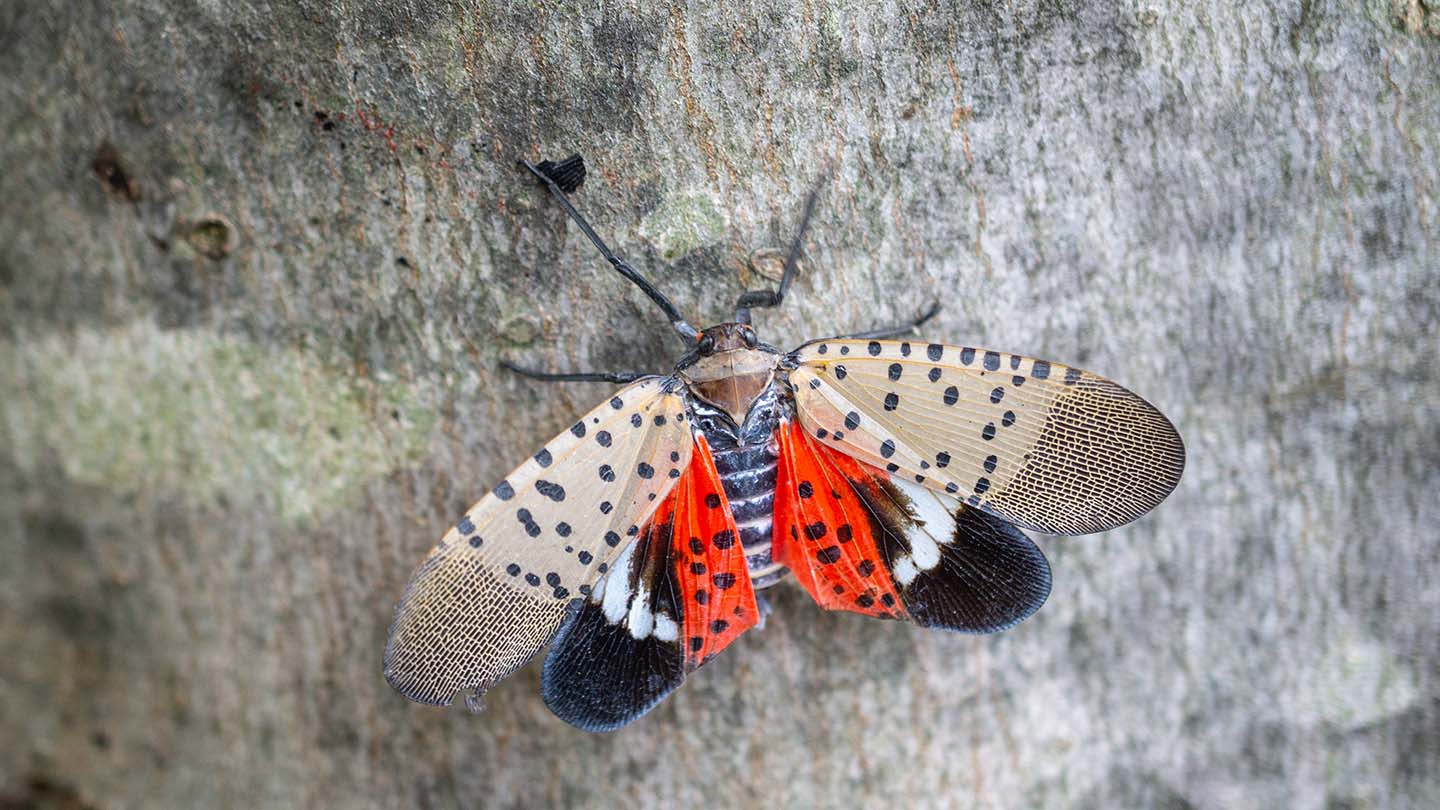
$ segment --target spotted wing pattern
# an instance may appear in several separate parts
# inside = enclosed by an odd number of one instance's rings
[[[1019,529],[981,510],[859,462],[818,441],[796,423],[781,426],[776,499],[776,555],[820,606],[881,617],[908,619],[923,626],[975,633],[1002,631],[1029,616],[1045,602],[1051,587],[1050,568],[1042,552]]]
[[[758,620],[758,612],[741,545],[708,445],[700,436],[688,470],[633,543],[629,544],[583,603],[577,601],[556,637],[545,663],[541,686],[546,703],[558,717],[582,729],[596,731],[614,730],[639,718],[682,683],[687,673],[701,666]]]
[[[539,451],[466,512],[415,572],[401,601],[386,647],[383,672],[393,687],[413,700],[445,706],[462,689],[484,690],[528,661],[556,632],[571,601],[584,595],[651,515],[690,463],[693,443],[682,396],[669,391],[665,380],[653,378],[632,384],[590,412]]]
[[[1136,519],[1161,502],[1177,485],[1185,463],[1184,445],[1171,423],[1149,403],[1113,382],[1081,370],[1019,355],[939,344],[849,339],[814,342],[792,353],[797,367],[788,375],[800,420],[809,434],[864,463],[945,494],[1022,527],[1057,534],[1085,534],[1109,529]]]
[[[758,621],[759,615],[744,549],[738,540],[738,530],[707,443],[702,436],[696,443],[697,450],[691,465],[688,488],[675,494],[671,534],[676,551],[676,578],[680,585],[684,608],[684,631],[687,670],[696,668],[717,654]]]
[[[774,508],[774,552],[776,560],[790,569],[797,582],[825,609],[854,611],[881,618],[908,618],[891,581],[884,571],[880,544],[869,512],[850,482],[865,479],[858,462],[837,453],[819,453],[798,422],[790,422],[779,429],[780,458],[778,462]]]

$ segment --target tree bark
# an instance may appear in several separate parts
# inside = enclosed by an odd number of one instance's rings
[[[0,10],[0,716],[0,805],[97,807],[413,806],[1440,807],[1440,543],[1440,371],[1436,367],[1440,10],[1431,0],[1263,2],[978,0],[913,8],[865,3],[555,4],[9,1]],[[604,236],[702,325],[726,319],[741,288],[761,285],[796,226],[806,192],[828,177],[793,298],[756,316],[762,337],[777,345],[904,320],[940,300],[932,339],[1035,354],[1107,374],[1159,405],[1187,439],[1190,468],[1172,498],[1139,524],[1089,539],[1040,539],[1056,575],[1050,603],[1022,626],[996,637],[963,637],[821,611],[786,586],[764,631],[749,633],[641,722],[613,735],[583,735],[546,712],[533,664],[490,693],[482,716],[410,705],[383,682],[379,659],[395,601],[415,564],[465,506],[610,388],[535,383],[501,371],[500,358],[551,369],[669,369],[679,347],[651,302],[613,273],[515,162],[580,151],[592,169],[576,200]]]

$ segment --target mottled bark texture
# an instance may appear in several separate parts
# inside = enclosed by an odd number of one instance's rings
[[[912,7],[863,2],[527,4],[9,0],[0,5],[0,790],[5,803],[113,808],[219,806],[1369,807],[1440,807],[1440,413],[1434,324],[1439,320],[1440,10],[1432,0],[976,0]],[[1055,593],[1035,618],[1001,637],[962,637],[819,611],[788,587],[764,631],[748,634],[640,724],[610,736],[582,735],[548,715],[533,665],[490,694],[482,717],[409,705],[382,681],[379,658],[394,603],[415,563],[471,500],[609,388],[531,383],[499,370],[501,357],[553,368],[668,368],[678,346],[651,304],[608,269],[513,160],[586,153],[593,173],[576,198],[603,232],[702,324],[725,318],[736,293],[774,267],[748,258],[784,246],[815,178],[831,174],[792,301],[757,320],[775,344],[900,320],[941,299],[935,338],[1056,358],[1111,376],[1156,402],[1182,429],[1191,463],[1175,496],[1139,524],[1093,538],[1040,540],[1054,563]]]

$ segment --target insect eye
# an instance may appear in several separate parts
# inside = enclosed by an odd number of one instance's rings
[[[714,349],[714,340],[712,336],[708,334],[703,334],[698,343],[698,350],[701,355],[710,355]]]
[[[758,345],[758,339],[754,329],[747,326],[741,330],[742,337],[747,347],[753,349]]]

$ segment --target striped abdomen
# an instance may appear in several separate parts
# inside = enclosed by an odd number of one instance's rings
[[[773,438],[762,443],[731,446],[713,451],[714,461],[740,534],[740,539],[746,554],[747,566],[755,588],[759,589],[771,586],[783,579],[789,570],[772,560],[773,504],[777,470],[778,446]]]

